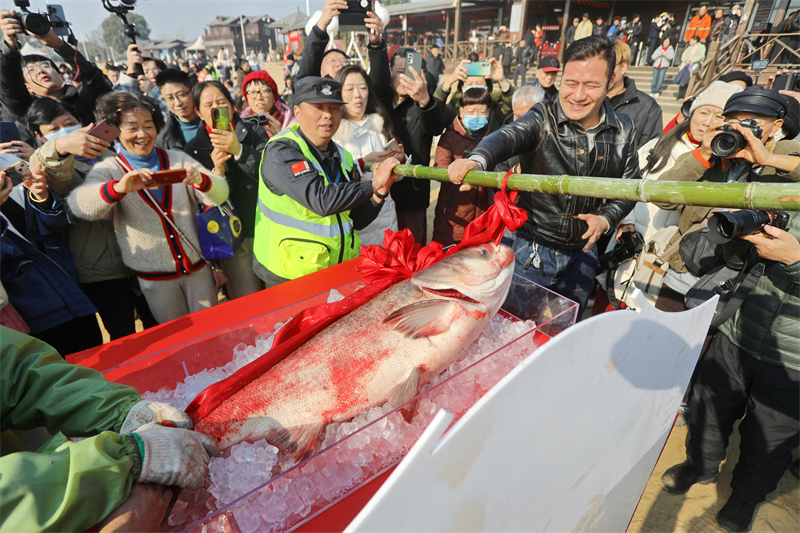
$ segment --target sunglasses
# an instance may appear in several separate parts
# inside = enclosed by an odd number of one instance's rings
[[[152,116],[154,111],[151,107],[143,105],[138,107],[130,106],[126,106],[121,108],[116,111],[125,116],[131,116],[135,115],[137,111],[145,115]]]

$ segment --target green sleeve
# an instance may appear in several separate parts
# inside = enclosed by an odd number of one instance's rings
[[[0,429],[18,429],[25,430],[44,425],[53,434],[60,432],[69,437],[90,436],[107,430],[118,431],[132,406],[142,399],[137,391],[131,387],[109,382],[100,372],[84,367],[66,363],[53,348],[41,341],[5,327],[0,327]]]
[[[500,111],[503,117],[505,117],[512,113],[513,109],[512,102],[513,104],[513,96],[516,90],[514,86],[509,83],[509,89],[503,92],[501,91],[499,92],[500,96]]]
[[[0,458],[0,532],[82,531],[102,521],[128,498],[135,472],[138,476],[138,455],[135,442],[129,437],[110,432],[104,432],[99,435],[77,442],[64,443],[51,453],[19,452]]]

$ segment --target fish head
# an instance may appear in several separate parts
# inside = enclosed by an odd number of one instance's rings
[[[447,257],[432,265],[415,273],[410,282],[424,290],[444,295],[449,295],[467,301],[471,300],[487,307],[492,313],[496,313],[508,294],[514,272],[515,256],[508,247],[491,243],[487,243],[467,248]]]

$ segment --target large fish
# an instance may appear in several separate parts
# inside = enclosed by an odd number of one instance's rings
[[[475,340],[506,298],[514,269],[514,255],[508,248],[489,243],[466,249],[444,259],[387,289],[372,300],[335,322],[217,407],[196,425],[195,429],[217,438],[222,450],[243,441],[255,441],[262,438],[300,458],[314,450],[326,424],[350,419],[361,411],[388,401],[398,407],[415,396],[423,385],[446,368]]]

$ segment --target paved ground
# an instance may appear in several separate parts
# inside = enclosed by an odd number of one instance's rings
[[[731,494],[730,484],[733,468],[738,458],[739,435],[738,430],[734,431],[728,451],[728,459],[723,463],[718,483],[710,485],[696,485],[683,495],[677,496],[666,493],[662,488],[660,478],[666,469],[685,460],[685,448],[686,428],[674,427],[626,533],[655,532],[695,533],[724,531],[716,524],[716,514]],[[776,490],[768,496],[767,500],[757,508],[752,528],[753,533],[794,532],[800,531],[800,481],[787,471],[780,481]]]

